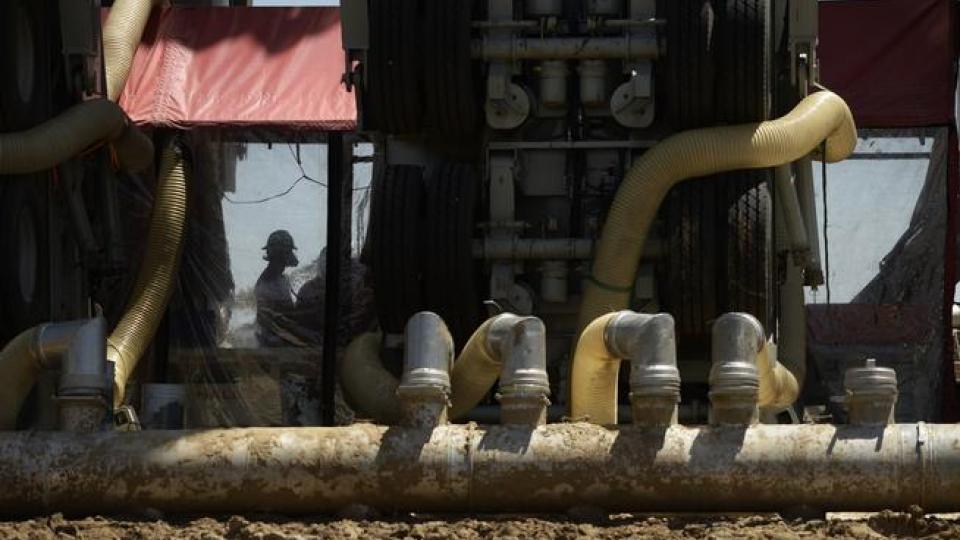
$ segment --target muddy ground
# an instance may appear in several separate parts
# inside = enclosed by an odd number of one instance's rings
[[[885,512],[860,518],[796,520],[786,521],[777,515],[729,516],[702,516],[680,515],[658,516],[632,514],[598,515],[585,511],[562,515],[521,515],[445,516],[411,514],[389,517],[362,515],[335,518],[289,519],[276,516],[165,518],[160,517],[67,519],[59,515],[20,521],[0,521],[0,539],[158,539],[162,538],[262,540],[279,540],[305,538],[473,539],[480,538],[519,539],[523,538],[610,539],[616,538],[757,539],[769,540],[835,538],[866,539],[892,537],[960,539],[960,519],[923,516],[922,512],[906,513]]]

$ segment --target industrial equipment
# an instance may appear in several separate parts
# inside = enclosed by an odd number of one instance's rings
[[[357,93],[360,127],[377,142],[370,233],[365,254],[374,274],[378,313],[387,346],[397,347],[406,318],[421,309],[435,310],[449,323],[458,350],[486,312],[508,311],[541,317],[546,322],[548,359],[555,402],[568,407],[569,365],[577,336],[591,319],[607,310],[628,308],[672,314],[676,322],[685,401],[704,404],[709,325],[724,311],[744,311],[757,317],[802,383],[805,360],[802,286],[822,284],[815,210],[807,196],[812,180],[809,156],[773,163],[738,161],[686,175],[628,202],[626,192],[631,169],[668,136],[692,129],[759,122],[784,115],[817,86],[816,2],[765,0],[595,0],[376,1],[344,2],[344,45],[348,55],[347,84]],[[624,235],[605,250],[602,235]],[[708,156],[693,154],[679,159],[688,163]]]

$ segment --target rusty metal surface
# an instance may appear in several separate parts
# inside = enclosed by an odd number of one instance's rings
[[[562,511],[575,506],[594,506],[610,510],[764,511],[805,505],[824,510],[874,510],[919,505],[929,511],[960,511],[960,426],[909,424],[880,427],[813,425],[760,425],[747,428],[727,427],[611,428],[579,423],[528,427],[456,425],[427,430],[362,425],[340,428],[256,428],[197,432],[153,431],[134,433],[69,434],[60,432],[0,432],[0,514],[34,514],[46,512],[107,513],[153,509],[170,512],[224,512],[269,511],[291,514],[333,512],[355,503],[384,510],[435,511]]]

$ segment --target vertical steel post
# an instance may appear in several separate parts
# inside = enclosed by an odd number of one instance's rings
[[[324,310],[323,347],[320,382],[321,402],[321,418],[323,425],[330,426],[334,425],[336,376],[336,360],[341,300],[340,296],[342,236],[342,206],[345,178],[343,134],[338,132],[329,132],[327,136],[327,246]]]

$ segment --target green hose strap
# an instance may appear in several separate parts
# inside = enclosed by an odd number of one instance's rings
[[[586,280],[592,284],[604,290],[612,292],[632,294],[633,290],[633,286],[618,286],[606,283],[599,280],[594,275],[590,274],[585,277]]]

